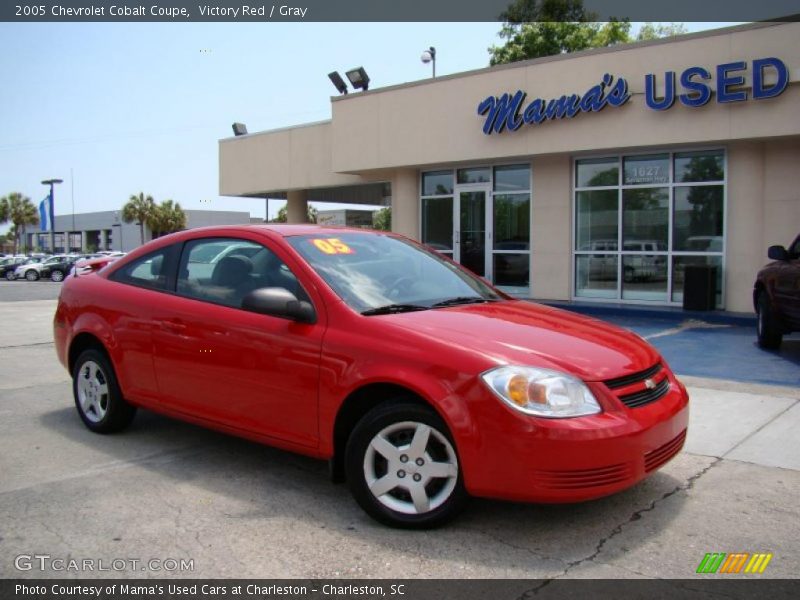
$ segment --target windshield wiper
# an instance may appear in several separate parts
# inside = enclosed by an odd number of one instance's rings
[[[420,305],[410,304],[390,304],[362,311],[361,314],[366,316],[398,313],[424,310],[428,310],[429,307]]]
[[[473,296],[461,296],[447,299],[433,304],[431,308],[452,306],[466,304],[482,303],[494,301],[493,299]]]

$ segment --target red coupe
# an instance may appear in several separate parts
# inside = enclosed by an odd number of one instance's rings
[[[636,335],[600,321],[510,297],[443,256],[399,235],[354,229],[288,225],[214,227],[181,232],[154,240],[110,265],[100,261],[64,281],[54,322],[55,343],[59,358],[72,375],[76,408],[87,428],[102,434],[128,427],[139,407],[329,461],[334,480],[346,480],[357,502],[376,520],[399,527],[431,527],[455,516],[469,495],[532,502],[575,502],[607,495],[634,485],[670,460],[684,446],[688,417],[688,394],[656,350]]]

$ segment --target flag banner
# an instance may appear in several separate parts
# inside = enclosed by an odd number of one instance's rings
[[[49,194],[39,203],[40,227],[41,231],[48,231],[48,218],[47,216],[49,208],[49,202],[50,198]]]

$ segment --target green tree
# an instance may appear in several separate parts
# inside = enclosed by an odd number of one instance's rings
[[[186,215],[179,203],[169,200],[165,200],[156,206],[147,223],[152,232],[154,237],[158,237],[162,235],[182,230],[186,228]]]
[[[640,29],[635,40],[640,41],[659,39],[688,33],[686,27],[681,23],[672,23],[665,25],[661,24],[655,25],[652,23],[645,23]]]
[[[140,228],[140,244],[144,244],[144,226],[153,216],[156,209],[155,203],[152,197],[140,192],[140,195],[131,195],[128,202],[122,208],[122,218],[124,222],[129,223],[136,222]]]
[[[391,207],[385,207],[373,213],[373,227],[378,230],[391,231]]]
[[[36,207],[29,198],[18,192],[12,192],[7,196],[0,198],[0,223],[12,222],[13,226],[14,252],[18,252],[20,234],[22,234],[23,241],[27,226],[32,225],[37,225],[39,222],[39,215]]]
[[[269,222],[276,223],[287,223],[287,206],[283,205],[279,210],[276,217]],[[317,223],[317,209],[310,205],[308,205],[307,222],[312,223]]]
[[[597,16],[583,8],[583,0],[516,0],[500,17],[505,21],[498,35],[505,41],[502,45],[489,47],[490,64],[494,65],[632,42],[630,22],[626,19],[597,22]],[[655,39],[685,33],[683,24],[655,25],[649,23],[643,26],[636,39],[641,40]]]

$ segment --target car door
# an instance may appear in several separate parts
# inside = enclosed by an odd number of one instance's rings
[[[779,309],[793,329],[800,329],[800,235],[788,249],[789,259],[781,263],[777,271],[775,281],[774,296]]]
[[[173,409],[234,428],[311,447],[316,446],[318,438],[317,411],[319,364],[325,319],[318,300],[311,299],[319,316],[313,325],[246,311],[240,308],[242,299],[248,292],[261,287],[286,287],[304,297],[306,293],[286,263],[270,248],[259,242],[238,238],[195,238],[184,244],[179,262],[175,294],[160,302],[153,336],[157,379],[162,402]]]

